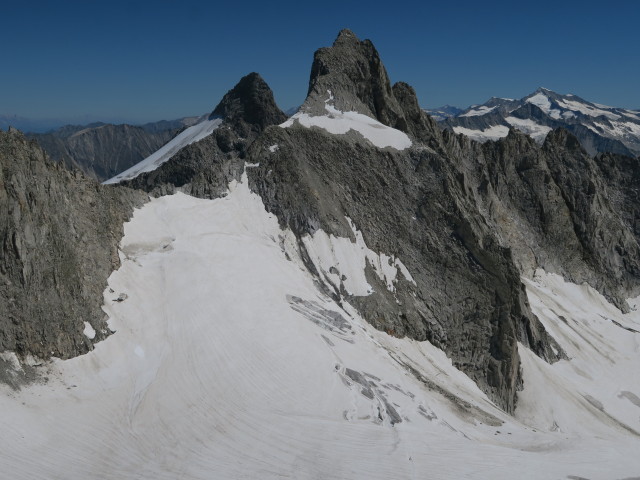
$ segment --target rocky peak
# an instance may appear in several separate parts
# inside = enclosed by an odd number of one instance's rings
[[[223,116],[226,121],[247,131],[253,130],[259,132],[268,126],[284,122],[288,118],[277,106],[271,89],[258,73],[252,72],[241,79],[223,98],[213,111],[211,116]]]
[[[395,128],[406,129],[406,122],[404,113],[393,93],[387,73],[373,44],[368,40],[360,41],[354,33],[345,29],[340,32],[332,47],[321,48],[315,52],[310,78],[308,96],[302,109],[312,114],[321,115],[325,113],[325,102],[331,93],[335,107],[344,111],[355,111],[371,116],[384,124]]]

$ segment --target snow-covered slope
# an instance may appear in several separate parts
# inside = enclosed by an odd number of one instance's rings
[[[190,144],[201,140],[212,133],[215,129],[219,127],[223,120],[222,118],[206,118],[200,122],[187,128],[161,148],[137,164],[103,183],[108,184],[120,183],[123,180],[129,180],[145,172],[149,172],[154,170],[174,156],[181,149]]]
[[[622,315],[590,288],[573,286],[542,272],[527,286],[533,309],[572,358],[549,366],[523,348],[524,387],[514,419],[495,407],[470,379],[452,366],[450,360],[430,343],[394,338],[367,325],[345,301],[340,305],[326,296],[303,263],[292,233],[281,230],[275,217],[265,211],[260,198],[249,191],[245,174],[242,183],[232,183],[227,197],[205,201],[180,194],[155,199],[137,211],[126,226],[121,248],[122,266],[109,279],[104,308],[115,333],[85,356],[44,365],[48,381],[12,391],[0,383],[1,428],[0,445],[0,478],[104,479],[319,478],[423,478],[446,479],[579,478],[602,479],[630,477],[640,471],[640,377],[633,374],[640,358],[640,314]],[[367,295],[366,279],[359,270],[368,262],[380,262],[379,272],[392,290],[395,277],[412,278],[401,260],[370,250],[361,239],[350,247],[348,239],[325,238],[319,233],[304,240],[329,287],[332,274],[351,277],[351,288]]]
[[[495,140],[496,136],[505,137],[510,127],[516,128],[532,136],[538,143],[542,143],[550,130],[562,126],[575,134],[590,154],[600,151],[608,151],[630,155],[640,155],[640,112],[593,103],[570,94],[562,95],[541,87],[533,93],[519,100],[493,98],[484,104],[470,107],[456,116],[445,119],[445,124],[457,133],[461,133],[479,141]]]
[[[319,127],[333,134],[346,134],[351,131],[357,132],[374,145],[380,148],[390,147],[400,150],[410,147],[412,143],[408,136],[403,132],[383,124],[377,120],[356,111],[349,111],[343,112],[339,110],[332,104],[334,99],[331,91],[327,91],[328,98],[325,102],[326,115],[312,115],[300,110],[280,126],[286,128],[299,124],[307,128]]]

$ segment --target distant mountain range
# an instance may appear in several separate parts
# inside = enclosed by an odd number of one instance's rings
[[[82,126],[68,125],[46,133],[32,133],[27,135],[39,143],[52,160],[63,163],[68,167],[75,168],[100,181],[106,180],[136,164],[156,151],[169,141],[185,128],[197,123],[201,117],[186,117],[175,120],[150,123],[139,126],[120,124],[95,123]]]
[[[456,116],[464,111],[463,109],[454,106],[448,105],[444,105],[444,106],[431,109],[422,109],[431,116],[437,121],[442,121],[448,118]]]
[[[519,100],[494,97],[482,105],[474,105],[462,111],[455,113],[455,107],[445,108],[427,111],[446,128],[465,135],[480,142],[506,137],[510,128],[516,128],[529,135],[537,142],[541,144],[552,129],[563,127],[576,136],[585,150],[592,155],[598,152],[608,152],[634,156],[640,155],[640,111],[606,106],[591,102],[571,94],[563,95],[544,88],[539,89]]]

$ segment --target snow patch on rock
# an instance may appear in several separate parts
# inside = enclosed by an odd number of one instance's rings
[[[96,333],[94,329],[91,325],[90,323],[85,321],[84,324],[84,328],[83,333],[88,339],[92,340],[96,337]]]
[[[505,119],[509,124],[532,137],[537,143],[542,144],[547,135],[552,129],[547,126],[541,125],[530,119],[522,119],[510,116]]]
[[[325,102],[326,115],[313,116],[301,111],[295,114],[280,126],[287,129],[297,123],[307,128],[318,127],[323,129],[332,134],[345,134],[353,129],[378,148],[390,147],[400,151],[410,147],[412,143],[408,136],[402,131],[389,127],[366,115],[354,111],[342,112],[329,103],[333,98],[332,94],[328,91],[329,97]]]
[[[395,291],[398,271],[400,271],[404,278],[415,285],[415,282],[409,272],[400,259],[381,253],[376,253],[367,246],[361,233],[350,218],[346,218],[356,239],[354,243],[348,238],[329,235],[322,230],[318,230],[312,235],[307,235],[302,239],[308,254],[319,273],[323,276],[325,281],[339,294],[342,286],[349,295],[360,296],[366,296],[373,293],[373,287],[366,281],[365,271],[367,264],[371,266],[377,275],[386,285],[389,291]]]
[[[509,127],[502,125],[495,125],[482,130],[478,130],[457,126],[453,127],[454,132],[458,134],[462,134],[469,137],[474,140],[481,142],[492,140],[494,141],[507,136],[509,131]]]

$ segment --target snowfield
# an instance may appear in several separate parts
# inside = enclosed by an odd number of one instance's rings
[[[231,183],[227,197],[207,201],[180,194],[150,200],[126,225],[121,247],[122,266],[111,275],[103,301],[113,335],[86,355],[45,365],[48,380],[14,391],[0,383],[0,479],[235,479],[246,478],[401,479],[626,478],[640,473],[640,374],[640,314],[635,311],[624,316],[589,287],[573,285],[540,271],[526,284],[532,308],[571,358],[549,366],[522,347],[524,386],[514,418],[497,409],[469,378],[453,367],[446,355],[429,343],[391,337],[370,327],[345,301],[341,306],[324,295],[301,260],[293,234],[280,229],[276,218],[266,212],[260,198],[249,190],[246,175],[241,183]],[[329,272],[331,262],[356,292],[367,291],[362,259],[377,261],[390,289],[397,282],[413,280],[401,261],[369,250],[365,245],[321,234],[306,241],[322,271]]]
[[[552,118],[559,119],[561,113],[559,110],[551,108],[551,102],[549,97],[542,93],[538,93],[526,99],[526,102],[534,105],[540,108],[544,112]]]
[[[552,129],[549,127],[541,125],[530,119],[522,119],[510,116],[504,119],[511,125],[526,134],[530,135],[537,143],[542,144],[544,141],[547,135]]]
[[[334,100],[332,93],[328,91],[328,98],[325,102],[326,115],[313,116],[300,111],[295,114],[280,126],[287,129],[297,123],[307,128],[318,127],[323,129],[332,134],[345,134],[352,130],[357,132],[374,145],[380,148],[390,147],[398,150],[402,150],[410,147],[412,143],[408,136],[403,132],[385,125],[375,119],[363,114],[354,111],[342,112],[329,103]]]
[[[456,126],[452,128],[456,134],[462,134],[476,141],[483,142],[490,140],[494,140],[494,141],[507,136],[509,131],[509,127],[502,125],[495,125],[482,130],[477,130]]]
[[[136,177],[140,174],[156,170],[159,166],[166,162],[187,145],[197,142],[208,136],[221,125],[223,118],[208,118],[186,129],[158,150],[129,169],[102,183],[105,184],[111,184],[118,183],[124,180],[130,180]]]

